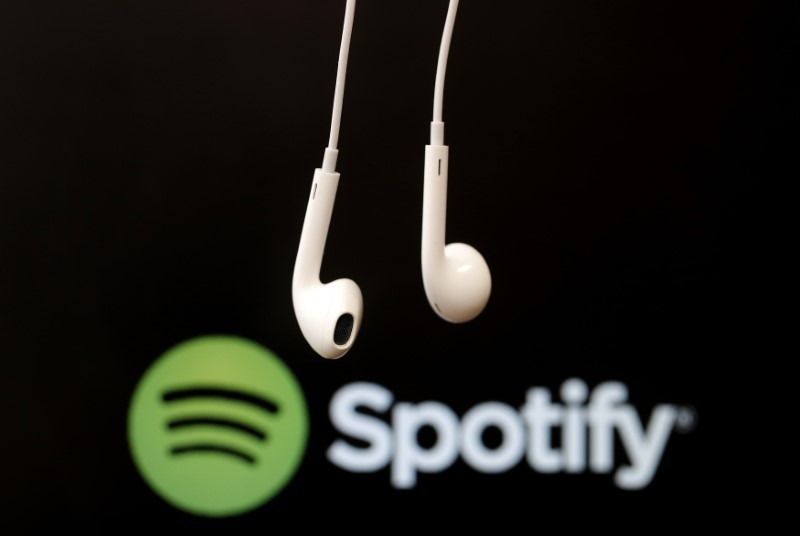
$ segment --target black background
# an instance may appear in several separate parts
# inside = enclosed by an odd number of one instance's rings
[[[364,324],[352,350],[338,361],[323,360],[305,343],[294,318],[291,299],[292,270],[312,176],[327,143],[345,1],[80,0],[69,2],[3,2],[0,6],[0,251],[2,515],[31,523],[54,520],[167,523],[271,529],[323,522],[330,529],[424,528],[433,521],[456,531],[489,521],[494,527],[626,527],[638,513],[657,525],[691,526],[694,518],[717,523],[716,498],[741,496],[751,470],[738,428],[750,405],[736,396],[760,381],[749,369],[730,365],[734,353],[758,364],[759,288],[756,219],[763,183],[784,173],[777,162],[795,145],[784,133],[797,116],[797,101],[788,84],[788,60],[796,53],[797,17],[765,3],[597,1],[461,2],[448,65],[444,112],[450,156],[447,240],[471,243],[486,257],[493,275],[493,294],[482,316],[464,325],[447,324],[431,311],[423,293],[419,259],[424,145],[429,142],[435,72],[447,1],[358,2],[351,46],[337,169],[342,174],[321,275],[323,281],[349,276],[361,286],[365,302]],[[489,399],[520,406],[528,387],[558,388],[568,378],[623,381],[643,418],[659,403],[693,406],[699,421],[694,432],[672,436],[652,484],[640,492],[618,490],[609,475],[540,475],[524,464],[503,475],[482,475],[459,461],[446,473],[421,476],[414,490],[392,490],[387,469],[374,475],[348,474],[327,462],[324,451],[337,436],[326,415],[330,397],[344,383],[363,380],[385,385],[404,401],[442,400],[460,414]],[[125,431],[129,398],[145,369],[171,346],[193,337],[221,333],[248,337],[277,353],[299,377],[313,418],[308,452],[293,482],[264,507],[234,519],[208,520],[180,512],[158,498],[139,477],[128,452]]]

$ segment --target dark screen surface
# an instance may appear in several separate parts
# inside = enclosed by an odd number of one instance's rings
[[[484,255],[492,273],[492,295],[482,315],[465,324],[446,323],[433,312],[424,295],[420,268],[423,159],[433,108],[434,81],[447,1],[359,2],[356,9],[339,142],[339,186],[320,276],[323,283],[345,276],[357,282],[364,295],[364,318],[355,345],[341,360],[323,360],[305,341],[294,316],[291,289],[293,267],[314,169],[320,166],[328,138],[345,1],[80,1],[70,2],[4,2],[0,8],[0,305],[3,516],[28,523],[73,522],[119,528],[142,520],[160,526],[287,530],[325,525],[327,530],[535,530],[545,524],[568,531],[743,522],[751,512],[734,501],[755,493],[747,483],[764,461],[743,445],[755,431],[752,394],[760,385],[760,288],[756,218],[764,182],[786,173],[777,163],[791,147],[785,132],[797,118],[797,99],[788,82],[789,59],[796,54],[797,15],[757,2],[460,2],[448,65],[444,103],[445,141],[450,148],[446,241],[470,243]],[[142,375],[170,348],[205,335],[229,335],[250,340],[274,352],[296,376],[308,405],[309,431],[306,451],[293,478],[270,500],[241,514],[219,518],[193,514],[164,501],[136,470],[128,440],[128,409]],[[535,439],[523,410],[530,389],[541,388],[564,406],[562,387],[572,378],[590,394],[611,382],[627,388],[625,419],[655,433],[657,409],[669,405],[675,418],[650,479],[639,489],[620,488],[614,475],[633,464],[620,427],[613,429],[613,464],[605,471],[593,471],[588,459],[598,435],[585,425],[583,461],[547,472],[528,455]],[[356,384],[369,384],[394,396],[388,410],[361,409],[358,414],[398,438],[399,406],[418,411],[428,403],[456,417],[461,448],[450,465],[417,474],[414,487],[402,489],[391,482],[399,442],[386,465],[361,473],[331,462],[328,447],[345,441],[354,451],[370,447],[337,426],[330,412],[335,394]],[[464,455],[466,416],[478,406],[512,419],[505,430],[488,417],[479,439],[488,456],[510,446],[513,423],[524,424],[520,461],[494,473]],[[434,450],[441,436],[429,425],[410,436],[422,451]],[[563,458],[564,431],[553,428],[548,446]]]

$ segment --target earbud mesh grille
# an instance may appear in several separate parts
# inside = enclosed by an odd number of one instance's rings
[[[339,317],[336,324],[334,332],[334,340],[335,344],[341,346],[347,343],[351,336],[354,325],[354,317],[348,313]]]

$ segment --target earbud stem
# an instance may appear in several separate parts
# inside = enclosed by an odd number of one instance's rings
[[[423,274],[436,273],[440,264],[444,262],[444,256],[446,221],[449,147],[445,145],[426,145],[425,153],[424,183],[421,257]],[[428,281],[423,281],[426,286]]]
[[[320,273],[323,256],[334,205],[340,174],[336,172],[331,173],[317,167],[314,175],[298,249],[293,278],[293,288],[297,290],[320,284]]]

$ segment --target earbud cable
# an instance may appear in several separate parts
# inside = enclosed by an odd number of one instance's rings
[[[346,73],[354,16],[356,0],[347,0],[344,23],[342,40],[340,49],[332,117],[330,137],[328,146],[325,153],[322,169],[331,173],[335,172],[336,160],[338,153],[337,149],[342,113],[345,84]]]
[[[444,145],[443,103],[444,99],[444,86],[446,69],[459,0],[451,0],[449,6],[441,43],[437,71],[435,86],[434,107],[433,120],[431,130],[431,145]]]

